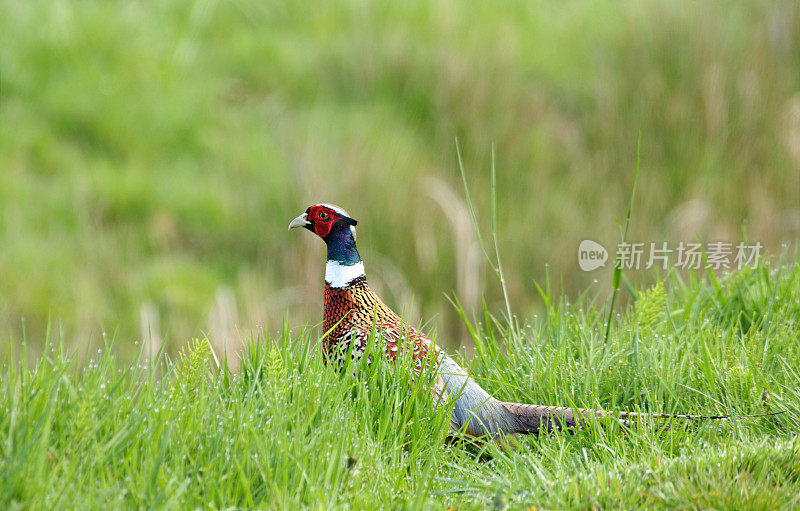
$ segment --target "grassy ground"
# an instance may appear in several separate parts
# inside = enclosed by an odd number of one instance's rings
[[[798,507],[800,476],[800,373],[795,362],[800,359],[800,263],[761,266],[726,276],[682,279],[675,275],[639,293],[635,308],[615,317],[608,342],[603,343],[604,294],[590,289],[572,304],[545,292],[546,314],[511,326],[488,317],[468,324],[478,350],[470,372],[497,396],[507,400],[643,411],[746,414],[787,410],[776,417],[696,423],[656,434],[648,421],[626,436],[613,428],[519,439],[483,450],[444,443],[447,411],[431,411],[425,383],[412,387],[403,368],[353,366],[341,375],[321,366],[314,329],[290,330],[273,339],[251,338],[239,375],[208,369],[215,356],[204,339],[192,342],[173,362],[118,362],[111,345],[90,354],[84,367],[56,346],[41,357],[17,364],[10,355],[3,361],[0,417],[0,508],[220,508],[254,506],[266,508],[476,508],[664,508],[769,509]]]
[[[441,295],[455,290],[468,308],[479,308],[482,295],[495,307],[500,298],[478,256],[461,195],[453,140],[458,135],[479,211],[485,211],[490,145],[496,143],[498,162],[498,223],[510,295],[522,313],[543,311],[533,280],[543,282],[546,269],[573,297],[596,279],[610,283],[609,273],[579,273],[574,252],[586,236],[613,246],[618,240],[616,224],[627,206],[638,131],[642,133],[642,172],[630,239],[645,241],[740,241],[745,235],[775,253],[799,236],[800,169],[800,12],[796,1],[527,2],[421,1],[367,3],[356,0],[317,2],[238,0],[104,1],[0,0],[0,339],[19,338],[26,329],[32,350],[39,349],[50,319],[70,345],[99,347],[103,331],[123,339],[141,338],[148,328],[159,330],[173,356],[186,339],[207,332],[236,341],[255,324],[276,333],[288,308],[292,324],[318,315],[323,251],[314,239],[285,233],[287,222],[314,201],[344,204],[358,220],[362,253],[383,296],[400,310],[415,296],[416,310],[438,317],[444,343],[460,344],[458,319]],[[120,343],[119,352],[130,356],[129,343]]]
[[[614,317],[609,342],[602,341],[611,269],[579,272],[574,252],[585,237],[613,247],[630,192],[638,132],[642,134],[641,170],[629,240],[667,242],[759,241],[773,255],[800,236],[800,9],[794,0],[723,2],[454,2],[414,0],[396,3],[237,0],[103,1],[0,0],[0,327],[2,367],[0,406],[0,508],[306,506],[515,508],[664,507],[770,508],[798,506],[800,361],[800,269],[797,264],[695,278],[677,275],[642,291],[635,308]],[[395,309],[420,311],[438,327],[442,345],[474,344],[471,372],[501,399],[616,409],[708,413],[789,411],[779,417],[700,424],[656,434],[647,425],[627,437],[600,429],[486,447],[486,452],[443,443],[446,412],[430,410],[424,385],[410,390],[405,371],[357,367],[343,377],[321,367],[314,328],[291,328],[319,314],[323,248],[312,236],[285,233],[286,223],[313,201],[342,203],[359,221],[359,242],[373,285]],[[491,282],[461,194],[454,142],[458,135],[477,211],[488,212],[489,150],[496,143],[499,232],[508,292],[520,323],[464,322],[441,294],[455,291],[471,318],[485,296],[490,311],[503,310],[501,292]],[[206,368],[224,342],[247,346],[237,375]],[[140,340],[163,340],[164,357],[154,366]],[[628,273],[635,286],[659,281],[651,275]]]

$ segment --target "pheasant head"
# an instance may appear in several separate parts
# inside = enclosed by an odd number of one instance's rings
[[[312,206],[289,223],[289,229],[303,227],[317,234],[327,244],[327,257],[325,281],[333,288],[340,288],[345,287],[357,278],[364,276],[364,267],[356,247],[356,235],[355,226],[357,222],[344,209],[334,205],[321,203]]]

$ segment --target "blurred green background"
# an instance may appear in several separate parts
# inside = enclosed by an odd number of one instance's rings
[[[101,343],[103,334],[116,336],[120,350],[147,336],[172,350],[205,331],[218,341],[236,343],[253,329],[277,330],[286,313],[292,325],[320,321],[324,248],[309,232],[286,232],[288,222],[313,202],[340,203],[359,221],[359,245],[372,285],[398,310],[413,304],[412,317],[430,319],[444,342],[458,344],[463,333],[443,293],[457,293],[470,310],[485,296],[491,309],[499,311],[501,295],[476,243],[458,176],[454,139],[458,137],[483,228],[489,228],[489,173],[492,143],[496,146],[498,181],[498,233],[512,302],[519,315],[535,314],[542,306],[534,284],[549,274],[555,286],[573,296],[585,289],[610,287],[610,266],[588,274],[577,269],[576,248],[584,237],[615,246],[632,184],[637,134],[642,133],[641,172],[629,239],[648,241],[760,241],[773,254],[800,237],[800,7],[797,1],[687,2],[418,2],[210,0],[132,1],[1,1],[0,17],[0,337],[42,342],[48,322],[76,349]]]

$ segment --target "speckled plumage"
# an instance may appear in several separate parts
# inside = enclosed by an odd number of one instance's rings
[[[427,337],[405,323],[370,289],[365,277],[361,276],[342,288],[334,288],[326,282],[324,291],[323,330],[326,334],[323,340],[323,354],[326,362],[344,363],[343,356],[350,352],[353,359],[360,358],[366,349],[366,343],[371,332],[375,329],[377,339],[385,345],[383,349],[387,360],[394,360],[402,346],[399,345],[401,338],[413,351],[412,359],[417,371],[421,370],[427,359],[431,343]]]

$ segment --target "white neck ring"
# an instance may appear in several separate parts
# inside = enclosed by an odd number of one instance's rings
[[[325,282],[329,284],[333,288],[340,288],[345,287],[352,282],[356,278],[365,276],[364,266],[362,260],[352,265],[345,265],[337,261],[328,260],[326,264]]]

